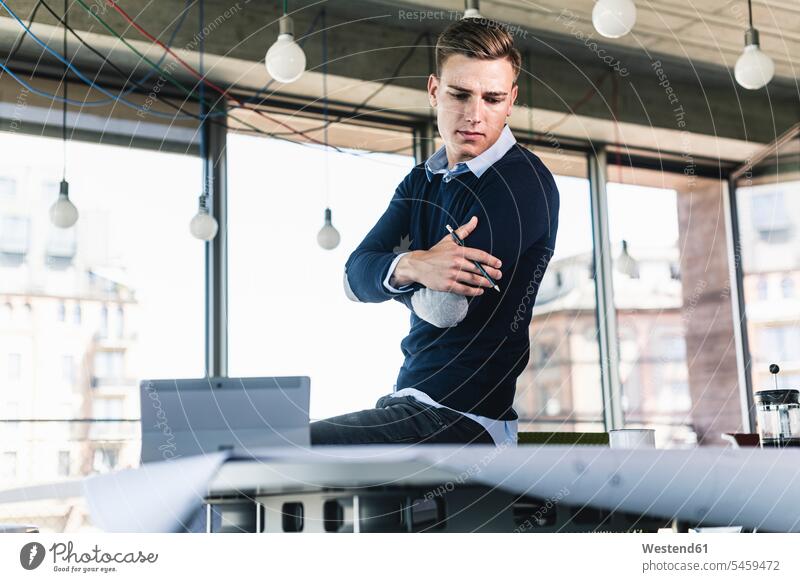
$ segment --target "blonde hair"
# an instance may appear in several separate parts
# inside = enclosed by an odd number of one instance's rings
[[[439,35],[436,45],[436,74],[440,77],[443,64],[450,55],[459,54],[472,58],[488,60],[507,58],[512,63],[515,85],[520,71],[522,58],[520,52],[514,47],[513,38],[500,22],[479,18],[466,18],[453,23]]]

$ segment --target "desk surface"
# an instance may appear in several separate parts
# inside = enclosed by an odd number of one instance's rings
[[[681,450],[646,449],[624,450],[592,446],[530,446],[499,448],[492,446],[394,446],[316,447],[306,451],[267,449],[255,451],[250,458],[234,457],[227,460],[209,483],[209,494],[216,495],[242,492],[263,494],[313,490],[328,487],[358,488],[440,484],[450,482],[485,486],[546,499],[556,497],[567,503],[726,525],[741,525],[774,531],[800,531],[800,450],[782,449],[762,449],[700,448]]]
[[[645,449],[627,450],[593,446],[524,446],[520,447],[413,445],[325,447],[304,450],[284,448],[257,449],[246,455],[225,453],[169,460],[62,484],[64,494],[74,495],[81,487],[97,526],[110,531],[175,531],[209,496],[284,493],[336,488],[435,486],[449,483],[481,486],[545,499],[558,498],[562,503],[723,525],[736,525],[778,532],[800,532],[800,450],[708,448],[680,450]],[[0,492],[0,502],[13,502],[57,491],[59,487],[43,486]]]

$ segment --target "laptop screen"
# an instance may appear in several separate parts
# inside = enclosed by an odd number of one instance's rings
[[[141,382],[142,462],[153,462],[229,449],[244,452],[266,446],[310,447],[309,426],[310,377],[295,377],[174,379],[170,380],[145,380]]]

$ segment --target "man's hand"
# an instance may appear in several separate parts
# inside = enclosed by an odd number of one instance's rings
[[[471,261],[478,261],[492,278],[497,280],[502,277],[500,260],[484,251],[466,246],[462,247],[447,233],[438,243],[426,251],[413,251],[405,255],[400,259],[390,280],[391,285],[398,287],[417,282],[432,290],[449,292],[466,296],[474,296],[482,294],[485,287],[491,287],[491,283],[484,277]],[[468,222],[454,231],[464,242],[477,225],[478,218],[474,215]]]

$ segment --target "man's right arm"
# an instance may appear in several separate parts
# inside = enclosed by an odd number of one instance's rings
[[[393,264],[397,267],[405,262],[406,254],[399,259],[394,250],[410,237],[411,207],[411,197],[408,191],[414,170],[399,185],[386,211],[350,256],[345,265],[344,284],[346,294],[351,300],[363,302],[381,302],[397,297],[400,290],[403,296],[421,287],[421,285],[402,279],[395,291],[389,290],[393,285],[387,284],[394,271],[390,273],[390,268]],[[397,273],[404,273],[405,269],[401,268]]]

